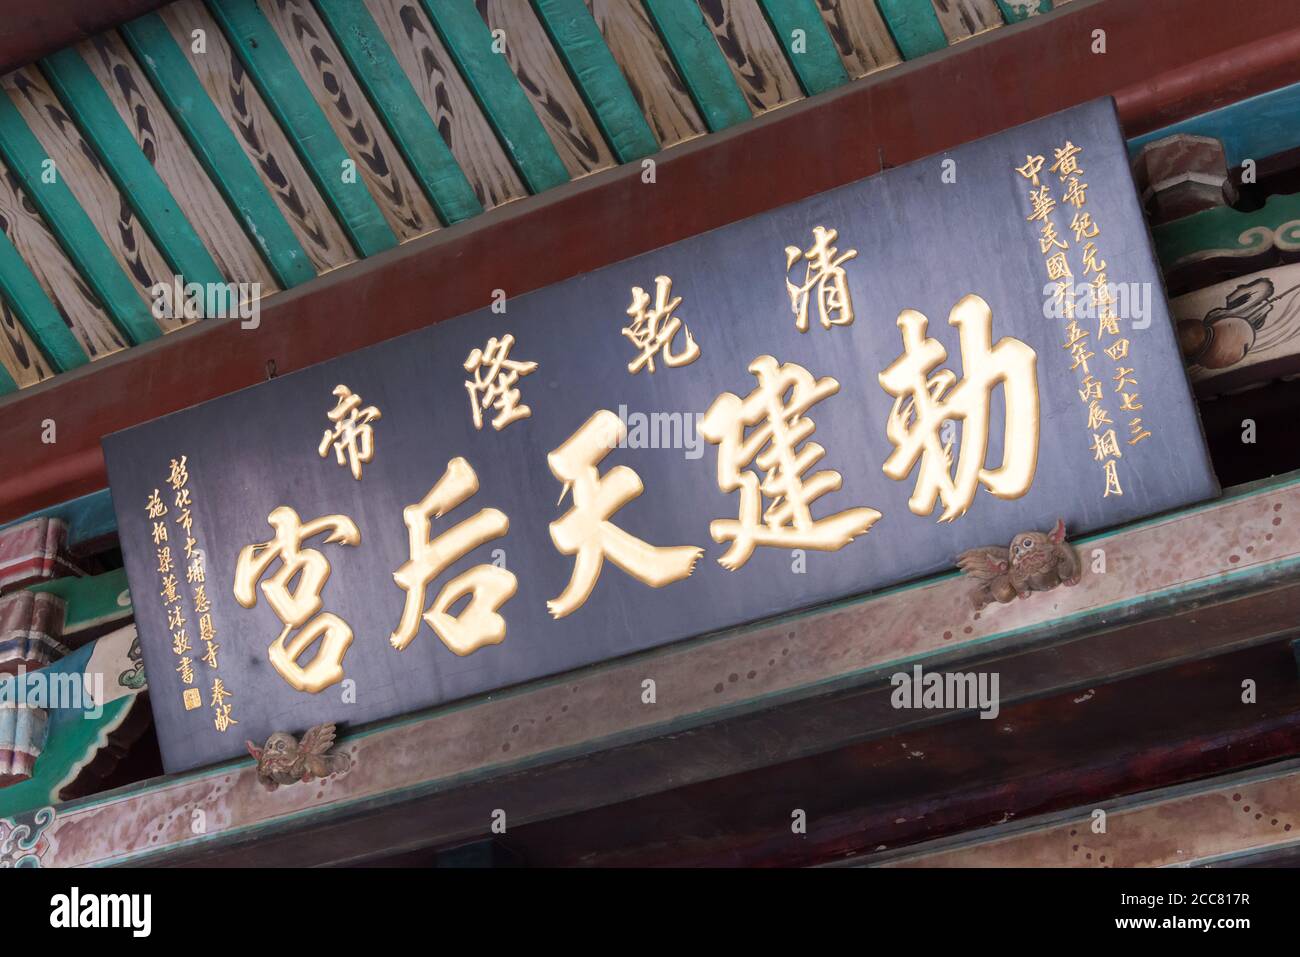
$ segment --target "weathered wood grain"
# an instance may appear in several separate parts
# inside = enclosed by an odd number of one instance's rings
[[[901,62],[901,56],[875,4],[869,0],[816,0],[840,57],[851,77],[859,77]]]
[[[615,165],[615,160],[596,123],[575,87],[531,6],[518,0],[476,0],[477,9],[490,29],[504,31],[506,60],[537,114],[571,177],[577,177]]]
[[[30,336],[23,327],[18,317],[4,299],[0,297],[0,363],[20,389],[54,375],[48,363],[40,354]]]
[[[775,37],[756,0],[698,0],[705,19],[752,110],[756,114],[802,98],[803,94],[781,46]]]
[[[995,0],[931,0],[945,35],[950,44],[1004,25],[1004,19]]]
[[[667,147],[703,134],[705,124],[653,26],[638,0],[585,0],[607,43],[622,68],[636,99],[661,146]]]
[[[348,239],[294,153],[290,144],[219,28],[199,0],[177,0],[159,13],[199,78],[212,101],[226,121],[287,220],[319,273],[336,268],[356,258]],[[195,52],[200,35],[206,52]]]
[[[71,263],[38,211],[22,193],[17,180],[10,171],[0,166],[0,228],[14,245],[88,356],[93,360],[125,348],[127,343],[93,292]]]
[[[145,303],[152,304],[150,289],[158,283],[172,283],[173,271],[143,227],[126,197],[121,194],[91,147],[87,144],[43,77],[34,67],[26,67],[3,78],[0,83],[56,167],[57,174],[76,199]],[[182,317],[155,319],[163,331],[171,331],[191,322]]]
[[[271,273],[187,145],[184,138],[117,32],[109,32],[82,43],[77,49],[153,166],[228,282],[260,283],[264,295],[278,289]]]
[[[356,161],[358,171],[375,198],[387,222],[402,242],[439,228],[437,216],[383,125],[374,112],[317,12],[303,0],[261,0],[260,5],[349,155]]]
[[[484,207],[491,208],[527,195],[527,191],[437,34],[415,0],[364,0],[365,4],[457,160]]]

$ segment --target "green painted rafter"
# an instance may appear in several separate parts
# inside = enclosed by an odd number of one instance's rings
[[[715,132],[751,118],[750,109],[695,0],[644,0],[644,7],[710,131]]]
[[[40,62],[42,72],[123,196],[130,205],[170,266],[186,281],[203,284],[209,291],[205,298],[205,315],[228,315],[229,304],[225,278],[158,173],[153,167],[90,69],[75,49],[68,48],[51,55]]]
[[[396,246],[397,238],[359,175],[345,183],[343,172],[352,161],[256,0],[208,0],[208,7],[279,122],[312,179],[339,220],[359,255],[366,257]]]
[[[996,0],[1005,20],[1008,24],[1020,22],[1030,17],[1050,12],[1053,8],[1053,0]]]
[[[481,213],[483,209],[466,177],[367,9],[359,0],[316,0],[316,7],[378,115],[406,160],[444,224],[455,223]]]
[[[29,128],[7,94],[0,93],[0,156],[19,181],[24,193],[39,210],[47,224],[119,329],[133,345],[161,336],[161,331],[141,294],[120,266],[88,216],[60,177],[44,175],[54,167],[46,152]]]
[[[583,0],[533,0],[533,6],[555,49],[619,163],[640,159],[658,151],[659,146],[617,62],[606,44],[598,26]]]
[[[20,255],[7,236],[0,231],[0,293],[19,317],[24,327],[55,370],[59,372],[67,371],[88,362],[89,358]],[[7,379],[9,374],[0,369]],[[5,393],[14,388],[4,388]]]
[[[849,79],[826,25],[814,0],[759,0],[760,5],[793,70],[805,94],[812,95],[840,86]]]
[[[946,48],[948,42],[934,8],[929,0],[875,0],[903,59],[910,60]]]
[[[472,0],[422,0],[422,6],[502,145],[530,192],[538,193],[569,180],[567,170],[504,56],[493,50],[494,39],[491,31],[478,13]]]
[[[285,289],[314,278],[316,273],[307,254],[219,112],[206,93],[198,77],[163,22],[156,14],[149,14],[120,27],[122,35],[211,181],[215,184],[279,284]]]

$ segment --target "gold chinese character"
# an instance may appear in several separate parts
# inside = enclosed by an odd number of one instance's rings
[[[1117,383],[1115,390],[1117,393],[1122,391],[1127,385],[1137,385],[1137,380],[1133,377],[1134,369],[1128,367],[1118,366],[1112,380]]]
[[[1143,428],[1141,417],[1135,417],[1129,422],[1131,439],[1127,442],[1131,447],[1144,439],[1151,436],[1151,432]]]
[[[654,306],[650,307],[650,296],[640,287],[632,287],[632,301],[626,312],[633,322],[620,331],[642,352],[626,366],[629,372],[635,374],[645,365],[652,375],[655,371],[655,357],[659,352],[668,367],[678,367],[690,364],[698,358],[700,350],[689,330],[674,313],[682,300],[680,296],[672,296],[672,279],[665,275],[656,276]],[[681,351],[675,354],[671,350],[673,341],[678,331],[684,332],[686,341]]]
[[[1084,247],[1083,252],[1083,264],[1084,262],[1083,275],[1085,276],[1090,272],[1103,274],[1106,267],[1106,263],[1103,259],[1099,265],[1097,261],[1098,250],[1095,243],[1091,242],[1087,242]]]
[[[157,550],[158,573],[165,574],[171,571],[174,567],[169,546],[163,546]]]
[[[1072,371],[1081,368],[1085,376],[1089,375],[1088,359],[1093,358],[1096,354],[1087,350],[1085,345],[1081,343],[1076,343],[1071,348],[1072,363],[1071,368]]]
[[[193,590],[194,609],[197,614],[203,614],[209,611],[210,607],[210,602],[207,598],[204,584],[200,584]]]
[[[1122,457],[1122,453],[1119,448],[1116,434],[1114,429],[1109,429],[1102,433],[1093,433],[1090,449],[1094,454],[1094,460],[1101,461],[1108,457]]]
[[[182,698],[185,710],[188,711],[194,710],[202,706],[202,702],[200,689],[196,688],[189,688],[184,690]]]
[[[1062,199],[1063,202],[1072,205],[1077,209],[1081,207],[1086,201],[1086,191],[1089,185],[1081,181],[1075,177],[1070,177],[1069,185]]]
[[[559,619],[582,607],[594,588],[606,558],[644,584],[657,588],[688,577],[704,550],[691,546],[657,547],[631,535],[608,521],[614,513],[643,492],[644,487],[635,470],[617,465],[602,477],[597,466],[627,436],[624,422],[609,410],[599,410],[559,447],[547,455],[550,470],[563,485],[560,501],[572,490],[573,506],[549,527],[552,542],[561,554],[576,556],[570,581],[559,597],[547,602],[551,616]]]
[[[321,592],[332,571],[328,560],[315,549],[299,549],[303,541],[327,531],[326,544],[358,545],[361,533],[350,517],[330,514],[303,525],[295,510],[281,505],[269,514],[268,520],[276,535],[268,542],[246,546],[238,556],[233,592],[242,607],[253,608],[256,602],[255,586],[277,558],[283,563],[276,574],[261,583],[262,593],[285,627],[268,650],[269,659],[279,674],[297,690],[317,693],[343,678],[342,660],[354,637],[351,628],[340,618],[329,612],[318,613],[322,606]],[[322,645],[305,669],[297,663],[318,638],[323,638]],[[287,647],[284,640],[293,628],[302,628]],[[296,588],[290,592],[290,583],[296,581]]]
[[[202,660],[214,670],[218,668],[218,660],[217,655],[220,645],[212,641],[205,642],[206,652]]]
[[[165,503],[161,500],[159,489],[155,488],[149,498],[146,507],[148,519],[155,519],[159,518],[167,513],[168,509]]]
[[[801,333],[809,329],[808,313],[809,301],[815,285],[818,317],[823,328],[830,329],[833,325],[852,325],[854,313],[846,272],[841,264],[857,256],[857,250],[851,249],[841,255],[833,244],[839,235],[836,229],[817,226],[813,229],[814,242],[806,251],[794,245],[786,246],[786,287],[796,319],[796,327]],[[789,272],[801,258],[806,260],[804,282],[798,286],[790,281]]]
[[[952,521],[967,512],[981,483],[997,498],[1019,498],[1029,490],[1036,470],[1039,436],[1039,398],[1036,374],[1036,352],[1025,343],[1007,336],[991,347],[991,309],[981,297],[967,294],[951,311],[948,322],[958,328],[964,377],[960,382],[950,369],[929,375],[948,355],[941,343],[926,336],[928,318],[914,310],[905,310],[897,317],[905,352],[878,378],[882,387],[897,398],[887,422],[887,437],[896,448],[883,465],[886,476],[903,481],[920,459],[920,469],[909,507],[917,515],[931,514],[938,498],[945,506],[939,521]],[[983,467],[988,447],[992,391],[1003,386],[1005,413],[1002,462],[996,470]],[[941,445],[939,435],[945,420],[961,421],[961,449],[952,474],[954,437]]]
[[[175,495],[174,503],[177,508],[187,508],[192,505],[190,489],[186,487],[178,490]]]
[[[1113,457],[1105,461],[1104,472],[1106,480],[1106,485],[1103,497],[1108,497],[1112,495],[1122,495],[1123,493],[1119,480],[1117,470],[1117,461]]]
[[[499,339],[491,337],[483,350],[475,348],[462,365],[474,378],[464,383],[470,397],[472,417],[476,429],[482,429],[482,411],[493,408],[498,414],[490,423],[497,432],[512,422],[531,416],[531,408],[519,402],[521,392],[515,386],[518,379],[536,370],[537,362],[509,359],[509,353],[515,341],[512,335],[508,334]]]
[[[1031,180],[1033,186],[1039,186],[1039,179],[1038,175],[1041,171],[1045,160],[1042,155],[1036,155],[1034,156],[1027,156],[1025,165],[1015,168],[1023,177]]]
[[[180,675],[183,684],[189,685],[193,684],[194,675],[191,657],[185,656],[180,659],[180,662],[176,670]]]
[[[1119,339],[1104,350],[1113,361],[1118,361],[1126,357],[1129,353],[1130,343],[1128,339]]]
[[[181,604],[176,604],[167,607],[168,629],[174,631],[183,627],[187,620],[183,616],[183,609]]]
[[[173,653],[178,656],[185,655],[193,649],[186,631],[182,626],[173,632]]]
[[[403,517],[408,530],[409,558],[392,576],[406,594],[402,618],[389,640],[395,649],[404,651],[419,631],[421,615],[448,648],[462,657],[486,645],[503,642],[508,626],[498,610],[517,592],[517,578],[507,569],[483,563],[462,573],[443,586],[431,607],[424,612],[426,589],[450,565],[484,543],[505,535],[509,528],[508,516],[496,509],[483,509],[435,538],[431,538],[432,519],[442,517],[474,495],[480,486],[475,471],[463,457],[450,460],[442,476],[420,503],[405,507]],[[460,615],[452,616],[449,610],[468,594],[471,599]]]
[[[1078,390],[1081,401],[1086,402],[1096,399],[1100,399],[1103,395],[1101,382],[1090,375],[1087,375],[1082,382],[1083,389]]]
[[[1050,193],[1048,185],[1044,184],[1038,189],[1030,192],[1032,206],[1031,213],[1026,219],[1031,222],[1046,219],[1055,208],[1056,202]]]
[[[341,384],[334,388],[333,393],[337,398],[336,407],[326,414],[334,426],[333,430],[325,430],[318,448],[319,456],[325,458],[332,442],[338,465],[348,464],[354,479],[362,479],[362,464],[371,462],[374,450],[373,422],[381,418],[381,412],[373,405],[360,410],[361,399],[345,385]]]
[[[239,724],[231,715],[232,706],[225,702],[226,698],[232,696],[230,692],[226,691],[221,678],[216,678],[212,687],[210,705],[214,710],[214,727],[220,732],[225,732],[230,725]]]
[[[1092,430],[1097,430],[1101,425],[1110,424],[1114,421],[1110,418],[1109,414],[1101,404],[1099,400],[1095,399],[1089,404],[1087,429]]]
[[[1120,407],[1120,411],[1134,411],[1141,410],[1144,406],[1138,401],[1140,393],[1135,392],[1133,393],[1121,393],[1122,401]]]
[[[1096,238],[1099,234],[1099,227],[1092,221],[1090,213],[1085,211],[1078,211],[1072,216],[1071,227],[1076,242],[1080,242],[1084,239]]]
[[[164,522],[158,521],[154,521],[152,528],[152,536],[154,545],[159,545],[164,542],[168,541],[168,535],[167,528]]]
[[[166,574],[163,579],[163,590],[159,593],[163,599],[165,604],[171,604],[178,601],[180,597],[177,591],[178,583],[176,577],[171,574]]]
[[[1045,256],[1053,247],[1065,250],[1069,248],[1067,244],[1059,238],[1054,222],[1050,220],[1045,220],[1040,232],[1040,250]]]
[[[1081,152],[1081,148],[1074,146],[1068,139],[1062,148],[1054,150],[1055,163],[1049,168],[1051,172],[1057,173],[1062,183],[1070,174],[1081,174],[1082,172],[1077,162],[1077,155]]]
[[[175,459],[171,459],[169,469],[169,474],[168,481],[175,490],[179,491],[188,481],[188,474],[186,466],[187,457],[182,455],[179,460]]]
[[[187,583],[193,584],[198,583],[203,583],[205,579],[204,567],[201,559],[195,556],[191,561],[187,568]]]
[[[1046,263],[1049,280],[1055,281],[1072,277],[1072,273],[1067,259],[1064,253],[1058,252],[1046,259]]]
[[[820,519],[813,519],[810,506],[821,496],[842,486],[842,476],[834,470],[821,470],[805,479],[804,473],[822,459],[826,451],[819,443],[804,441],[815,432],[815,423],[805,415],[812,406],[838,391],[839,383],[831,377],[816,379],[805,368],[793,363],[778,364],[775,358],[766,354],[753,360],[748,368],[759,384],[743,399],[728,391],[715,398],[698,429],[708,442],[718,445],[718,486],[725,493],[740,491],[739,518],[712,520],[710,530],[713,541],[733,543],[718,561],[723,567],[734,571],[746,563],[757,546],[837,551],[865,532],[881,517],[879,511],[864,507],[851,508]],[[764,496],[772,501],[764,509]]]

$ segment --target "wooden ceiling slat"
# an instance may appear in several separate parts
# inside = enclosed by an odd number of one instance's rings
[[[261,10],[286,51],[291,65],[306,85],[348,157],[355,163],[355,169],[399,243],[437,229],[441,225],[429,200],[358,83],[317,12],[307,0],[262,0],[247,4]],[[344,185],[357,186],[344,178]],[[340,178],[336,166],[333,176]]]
[[[644,7],[710,131],[715,132],[749,119],[752,111],[734,78],[727,60],[716,43],[701,11],[694,0],[643,0]]]
[[[227,280],[259,283],[268,295],[279,287],[277,280],[202,165],[148,78],[146,70],[136,62],[122,37],[114,31],[81,43],[78,50],[145,158],[151,164]],[[188,86],[190,95],[208,99],[173,44],[173,61],[182,74],[178,82]],[[151,18],[157,29],[170,42],[159,20]],[[227,145],[242,159],[233,143]],[[227,142],[230,134],[221,126]]]
[[[37,348],[19,316],[8,304],[0,286],[0,395],[4,395],[43,380],[53,375],[54,371]]]
[[[616,59],[607,45],[593,16],[581,0],[534,0],[535,10],[556,52],[563,60],[568,72],[618,161],[628,162],[658,151],[658,144]]]
[[[757,115],[803,97],[799,83],[781,46],[765,18],[757,0],[700,0],[699,5],[707,25],[753,113]]]
[[[451,151],[367,9],[355,0],[316,0],[317,10],[339,46],[357,80],[365,90],[372,107],[383,123],[444,224],[457,222],[481,213],[483,208]]]
[[[949,44],[931,0],[875,0],[904,59],[910,60],[945,48]]]
[[[365,5],[444,140],[471,184],[480,203],[487,209],[527,195],[527,190],[436,32],[416,0],[364,0]]]
[[[572,179],[613,166],[617,162],[601,131],[529,3],[518,0],[476,0],[477,11],[492,31],[501,31],[504,42],[504,57],[546,131]]]
[[[837,51],[814,0],[759,0],[761,7],[797,77],[805,95],[814,95],[834,88],[846,82],[849,78],[840,61]]]
[[[516,77],[494,47],[496,41],[486,23],[480,18],[472,0],[422,0],[422,7],[513,164],[531,192],[537,193],[570,180],[568,172]]]
[[[367,190],[360,166],[351,182],[344,179],[352,159],[302,76],[297,72],[293,60],[255,0],[222,0],[208,4],[209,10],[257,86],[308,173],[344,229],[359,255],[368,256],[396,246],[398,240],[379,205]]]
[[[162,99],[193,154],[193,160],[204,169],[262,255],[280,287],[287,288],[316,277],[310,258],[213,102],[169,32],[165,23],[152,13],[122,26],[122,33],[158,97]]]
[[[356,259],[349,239],[316,187],[253,82],[201,0],[179,0],[160,10],[159,15],[208,97],[307,254],[315,270],[322,273]],[[205,125],[197,132],[208,133]]]
[[[41,69],[81,134],[94,150],[99,162],[157,246],[159,252],[174,271],[186,281],[204,284],[210,292],[203,298],[209,309],[217,305],[226,316],[235,312],[226,302],[225,278],[184,211],[143,151],[77,50],[65,48],[42,61]]]
[[[825,24],[848,74],[854,79],[898,63],[902,58],[873,0],[817,0]]]
[[[937,16],[950,44],[1004,25],[1003,16],[995,0],[932,0]]]
[[[702,134],[706,131],[705,124],[683,82],[639,0],[585,0],[608,46],[624,73],[640,108],[660,145],[668,147]]]
[[[84,364],[90,360],[7,236],[0,236],[0,289],[5,301],[4,346],[0,353],[6,360],[5,367],[13,372],[13,377],[7,385],[29,384],[44,377],[40,372],[44,363],[39,362],[32,345],[38,345],[54,371],[66,371]],[[21,318],[21,325],[13,320],[13,313]]]
[[[24,68],[0,80],[5,95],[0,97],[0,153],[20,183],[24,194],[38,209],[88,285],[103,304],[120,332],[133,344],[158,337],[164,328],[183,326],[183,320],[155,320],[147,302],[148,290],[160,281],[171,282],[172,272],[126,203],[45,82],[32,68]],[[115,337],[103,334],[98,338],[110,344]]]

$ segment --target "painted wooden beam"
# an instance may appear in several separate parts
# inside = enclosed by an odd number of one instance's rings
[[[55,370],[62,372],[85,364],[90,360],[71,331],[7,236],[0,232],[0,293],[19,316],[25,328]]]
[[[50,517],[59,519],[67,528],[67,547],[71,553],[77,554],[88,544],[116,535],[117,525],[111,494],[107,488],[32,513],[15,520],[0,525],[0,532],[33,519]]]
[[[1106,573],[1087,572],[1077,586],[976,612],[970,602],[970,579],[952,574],[593,668],[345,734],[340,744],[354,759],[352,772],[316,787],[260,794],[249,759],[154,781],[60,810],[60,864],[224,862],[246,854],[288,865],[338,863],[419,844],[447,844],[486,836],[483,807],[509,806],[516,826],[777,763],[935,723],[935,714],[893,708],[891,675],[919,664],[926,670],[996,668],[1003,708],[1111,678],[1181,665],[1225,652],[1277,643],[1300,609],[1300,472],[1276,480],[1234,490],[1217,502],[1144,521],[1076,543],[1083,553],[1104,549]],[[229,781],[214,815],[223,825],[197,837],[182,819],[157,830],[160,812],[208,796],[215,780]],[[660,690],[654,709],[632,692],[650,674]],[[408,827],[413,814],[436,824],[416,835]]]
[[[311,261],[265,187],[162,20],[154,13],[122,25],[120,31],[193,152],[236,216],[240,224],[282,287],[288,288],[316,277]]]
[[[0,446],[26,464],[22,470],[0,471],[0,522],[106,486],[100,436],[265,380],[269,357],[283,374],[484,306],[506,271],[513,296],[877,173],[882,152],[893,165],[919,159],[1099,95],[1114,93],[1123,123],[1177,120],[1223,103],[1220,75],[1233,76],[1237,94],[1256,91],[1243,65],[1270,57],[1300,80],[1300,29],[1288,0],[1257,0],[1251,21],[1216,18],[1218,0],[1152,0],[1140,6],[1105,0],[1067,6],[1028,29],[1007,30],[996,42],[963,43],[913,69],[881,71],[823,96],[795,103],[723,137],[703,138],[660,155],[656,189],[646,190],[635,163],[511,205],[496,215],[415,240],[379,260],[329,275],[267,305],[259,330],[241,330],[238,323],[209,322],[152,350],[129,351],[91,376],[58,376],[35,396],[27,389],[5,399],[0,424]],[[1143,57],[1115,57],[1106,72],[1091,70],[1094,54],[1075,40],[1083,27],[1105,29],[1111,45],[1144,49]],[[46,446],[29,424],[52,415],[59,421],[59,443]],[[1148,37],[1174,16],[1190,25],[1154,48]],[[1003,86],[1022,92],[993,113],[983,108]],[[365,315],[365,323],[330,322],[338,315]],[[556,221],[567,224],[563,245],[553,240]]]
[[[796,75],[805,94],[812,95],[832,89],[848,81],[849,77],[841,62],[833,41],[814,0],[760,0],[760,4]]]
[[[203,304],[204,316],[229,315],[235,312],[224,277],[156,170],[145,156],[84,60],[75,49],[64,49],[41,61],[41,70],[122,193],[172,268],[187,282],[202,283],[206,288]]]
[[[1233,258],[1246,265],[1263,257],[1275,256],[1279,249],[1291,249],[1300,238],[1300,193],[1271,195],[1259,210],[1241,211],[1228,206],[1210,209],[1155,227],[1152,232],[1161,266],[1170,275],[1199,263],[1218,258]]]
[[[397,239],[321,109],[295,67],[282,43],[255,0],[209,0],[208,7],[284,130],[307,171],[344,228],[358,255],[369,256],[397,245]],[[352,176],[345,178],[345,171],[353,169]]]
[[[1163,789],[1157,792],[1044,816],[931,843],[874,861],[861,861],[889,867],[1203,867],[1236,863],[1279,849],[1294,849],[1300,839],[1300,761],[1290,760],[1252,770]],[[1103,833],[1093,832],[1093,812],[1099,807],[1107,812],[1107,826]]]
[[[593,17],[582,0],[533,0],[533,6],[552,43],[619,162],[630,162],[658,151],[659,146],[617,62],[607,46]]]
[[[1291,84],[1220,108],[1133,138],[1129,142],[1130,154],[1135,157],[1150,142],[1181,133],[1211,137],[1223,143],[1228,167],[1235,168],[1250,158],[1257,162],[1273,155],[1290,151],[1300,147],[1300,84]]]
[[[909,60],[947,48],[948,42],[930,0],[875,0],[904,59]]]
[[[38,209],[84,278],[107,309],[115,324],[133,345],[158,337],[162,333],[147,306],[96,231],[94,225],[58,176],[47,182],[51,161],[6,94],[0,93],[0,152],[6,164],[19,180],[26,195]]]
[[[508,155],[530,192],[537,193],[568,181],[568,173],[541,123],[502,54],[493,49],[495,39],[470,0],[422,0],[422,7]]]
[[[710,131],[715,132],[749,119],[751,111],[697,5],[693,0],[644,0],[644,7]]]
[[[482,212],[482,208],[470,184],[403,71],[382,33],[364,5],[354,0],[316,0],[316,7],[374,108],[408,163],[442,222],[448,224],[461,221]]]
[[[69,647],[80,647],[92,632],[102,632],[106,626],[119,625],[133,618],[133,607],[124,569],[116,569],[99,575],[79,577],[72,576],[56,579],[29,587],[30,591],[51,593],[61,598],[66,603],[66,614],[62,634]]]

